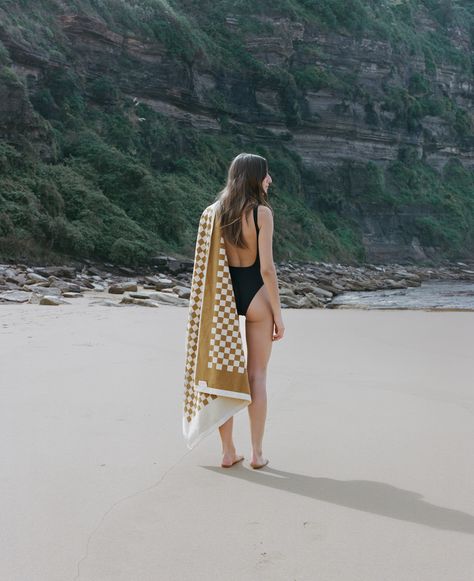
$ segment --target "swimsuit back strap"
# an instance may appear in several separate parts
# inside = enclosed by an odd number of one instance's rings
[[[258,237],[259,229],[257,221],[257,219],[258,205],[254,207],[254,213],[253,211],[254,216],[254,220],[256,228],[257,233],[257,237]]]

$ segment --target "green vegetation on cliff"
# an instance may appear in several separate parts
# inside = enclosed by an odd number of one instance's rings
[[[424,162],[411,147],[401,147],[398,159],[382,168],[369,159],[364,163],[349,160],[328,171],[306,168],[297,154],[288,147],[292,131],[311,122],[303,105],[305,91],[332,90],[345,99],[363,104],[368,126],[380,124],[375,97],[352,76],[312,62],[325,59],[314,44],[303,38],[292,42],[297,55],[287,68],[279,64],[268,66],[244,48],[247,35],[272,34],[272,21],[264,16],[283,17],[323,32],[337,31],[354,37],[387,40],[401,58],[419,57],[425,62],[425,72],[413,72],[404,84],[385,86],[380,110],[392,113],[392,127],[416,135],[425,116],[437,116],[450,127],[460,147],[473,150],[472,116],[450,97],[433,92],[431,76],[440,62],[449,63],[473,78],[472,52],[454,45],[448,31],[457,26],[469,31],[474,43],[474,9],[470,3],[441,0],[374,1],[370,0],[275,0],[271,2],[187,0],[74,0],[66,9],[57,0],[0,0],[0,97],[8,105],[0,119],[0,258],[52,259],[93,257],[129,265],[145,264],[160,251],[192,256],[198,216],[223,185],[229,161],[240,151],[256,152],[268,158],[274,183],[269,192],[276,211],[275,258],[363,261],[365,257],[361,228],[351,209],[361,207],[384,213],[413,211],[414,217],[405,228],[406,238],[417,237],[423,245],[436,248],[439,255],[453,258],[474,251],[474,174],[453,158],[439,172]],[[221,80],[212,91],[212,103],[219,131],[202,131],[160,112],[126,92],[135,70],[126,50],[108,71],[87,69],[87,55],[78,54],[65,31],[65,19],[79,14],[95,20],[108,34],[129,35],[165,52],[171,64],[169,89],[174,75],[191,80],[189,70],[197,61]],[[250,117],[247,124],[241,120],[254,91],[264,88],[276,90],[287,131],[276,136]],[[19,53],[23,64],[29,57],[42,72],[33,82],[17,63]],[[437,25],[420,35],[416,21],[421,13],[428,13]],[[235,31],[229,36],[228,19],[235,23]]]

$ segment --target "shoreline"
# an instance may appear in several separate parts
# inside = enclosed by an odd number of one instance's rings
[[[370,311],[415,311],[438,312],[474,312],[474,308],[459,308],[441,307],[437,308],[431,307],[384,307],[380,306],[374,307],[370,307],[363,305],[346,305],[342,304],[330,310],[347,310],[352,309]]]
[[[22,263],[14,264],[0,264],[0,304],[27,303],[54,305],[66,304],[68,300],[87,295],[91,291],[100,292],[105,305],[112,306],[139,305],[152,307],[167,304],[185,307],[189,305],[190,287],[194,263],[186,259],[181,260],[168,256],[161,256],[156,259],[156,267],[136,270],[107,263],[94,262],[89,260],[71,265],[28,266]],[[359,266],[344,265],[339,263],[286,261],[275,264],[279,283],[281,308],[365,308],[369,310],[383,306],[345,306],[332,301],[343,293],[403,289],[420,286],[423,282],[432,281],[474,282],[474,262],[458,262],[446,263],[435,267],[418,265],[382,264],[367,264]],[[388,307],[402,309],[406,307]]]

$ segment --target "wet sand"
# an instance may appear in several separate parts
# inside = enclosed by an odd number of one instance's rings
[[[271,464],[258,472],[248,467],[250,447],[247,410],[234,417],[236,446],[247,459],[229,470],[220,468],[220,443],[217,431],[189,451],[181,435],[186,309],[167,305],[159,308],[89,306],[86,297],[61,306],[0,305],[1,402],[0,411],[2,466],[0,497],[2,516],[0,578],[10,581],[183,581],[194,580],[277,581],[472,581],[474,574],[473,542],[474,538],[474,401],[474,313],[343,309],[284,310],[287,337],[274,345],[268,373],[268,416],[264,452]]]

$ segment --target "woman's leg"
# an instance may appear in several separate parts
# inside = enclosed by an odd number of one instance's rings
[[[241,459],[243,459],[243,456],[236,454],[235,446],[234,445],[232,436],[233,424],[233,417],[231,417],[223,424],[219,426],[219,430],[222,442],[222,452],[223,456],[221,465],[224,467],[226,466],[230,466]]]
[[[267,407],[266,379],[268,362],[271,354],[273,327],[273,317],[266,287],[262,286],[253,298],[246,313],[247,367],[251,391],[252,402],[248,407],[252,446],[251,465],[259,466],[267,462],[263,455],[263,438],[265,426]]]

